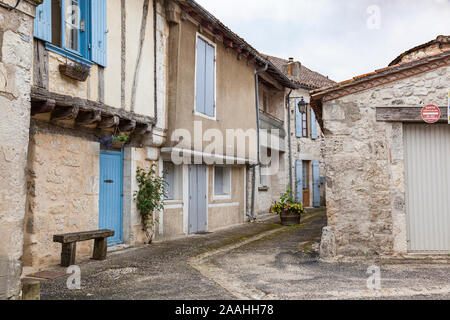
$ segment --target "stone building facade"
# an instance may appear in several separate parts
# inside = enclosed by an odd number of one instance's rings
[[[435,184],[445,183],[448,162],[440,162],[438,155],[448,149],[448,126],[437,124],[426,124],[421,117],[421,109],[427,105],[441,106],[441,121],[447,122],[447,107],[450,85],[450,51],[443,49],[411,60],[399,61],[391,66],[335,85],[312,92],[312,103],[324,132],[324,160],[326,164],[328,224],[335,236],[337,255],[351,256],[366,255],[391,255],[412,253],[444,253],[448,251],[450,226],[446,217],[450,211],[441,192],[448,193],[446,187],[434,189]],[[422,139],[427,139],[426,132],[442,138],[446,142],[433,151],[434,140],[430,139],[426,144],[430,149],[420,151],[420,140],[412,139],[409,132],[415,128],[426,133],[418,133]],[[426,171],[427,163],[417,169],[410,164],[419,160],[416,153],[423,155],[430,152],[430,162],[442,171]],[[415,200],[417,187],[423,187],[423,199]],[[439,178],[431,183],[426,177],[434,175]],[[425,194],[427,190],[437,190],[427,198]],[[409,50],[408,55],[414,56],[414,52]],[[419,48],[424,52],[426,46]]]
[[[299,88],[292,90],[286,90],[286,108],[290,108],[290,114],[285,113],[285,128],[286,132],[290,132],[291,139],[290,140],[291,147],[289,149],[289,139],[286,137],[287,151],[291,153],[291,164],[292,184],[291,188],[296,194],[298,199],[302,201],[306,207],[314,207],[325,206],[325,186],[324,182],[325,172],[325,167],[323,159],[323,136],[322,131],[318,123],[314,112],[310,105],[310,91],[316,89],[329,86],[336,83],[330,79],[308,68],[292,58],[288,60],[270,56],[267,58],[288,76]],[[290,185],[289,176],[289,156],[287,156],[286,166],[284,171],[285,175],[286,186]],[[302,101],[305,103],[301,111],[298,104]]]
[[[14,9],[15,1],[0,1],[0,32],[2,40],[0,44],[0,71],[2,76],[0,82],[0,108],[2,112],[0,123],[0,138],[2,142],[0,146],[0,299],[8,299],[17,297],[20,291],[21,260],[23,247],[23,229],[26,193],[26,169],[28,138],[28,132],[30,117],[30,97],[33,43],[33,21],[35,14],[35,7],[41,1],[23,1]]]
[[[66,2],[46,0],[37,8],[38,14],[34,22],[34,38],[30,37],[32,69],[28,91],[31,95],[30,143],[28,147],[26,213],[24,228],[24,248],[22,261],[27,273],[60,263],[61,245],[53,242],[53,235],[102,229],[115,230],[115,236],[109,239],[109,245],[137,245],[150,241],[143,230],[133,195],[137,189],[136,168],[148,168],[153,164],[157,165],[160,154],[159,148],[164,141],[167,129],[166,94],[167,68],[167,47],[168,27],[165,2],[144,0],[129,2],[117,0],[84,0],[79,2],[80,16],[75,15],[83,24],[72,26],[79,36],[67,40],[67,25],[61,23],[60,16],[71,12],[60,6]],[[77,254],[80,260],[89,257],[92,253],[93,241],[78,243]],[[125,133],[129,138],[124,146],[112,146],[108,139]],[[81,79],[75,74],[66,71],[73,67],[77,70],[89,70],[88,79]]]

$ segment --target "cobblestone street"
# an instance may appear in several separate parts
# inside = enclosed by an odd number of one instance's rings
[[[320,210],[308,213],[299,227],[282,227],[277,216],[261,222],[244,225],[216,233],[115,252],[111,253],[105,262],[88,261],[80,264],[82,272],[82,290],[67,290],[66,277],[41,282],[42,299],[194,299],[220,300],[229,299],[446,299],[450,298],[450,284],[448,278],[449,264],[426,265],[415,263],[391,264],[381,263],[381,291],[370,291],[366,289],[368,267],[381,262],[369,259],[362,261],[327,263],[318,261],[317,249],[321,231],[326,221],[325,212]]]

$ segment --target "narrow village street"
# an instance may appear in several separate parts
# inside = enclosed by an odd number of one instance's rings
[[[185,299],[195,300],[254,299],[450,299],[450,286],[448,279],[450,264],[425,265],[415,264],[381,264],[381,291],[367,291],[367,268],[373,264],[371,260],[355,262],[327,263],[318,261],[317,249],[322,227],[326,224],[325,210],[312,210],[304,216],[302,225],[294,227],[281,227],[278,217],[272,217],[260,222],[245,225],[210,234],[194,236],[188,238],[110,253],[106,262],[90,261],[81,262],[81,290],[68,290],[66,284],[67,276],[41,282],[41,296],[42,300],[77,299],[138,299],[164,300]],[[55,270],[65,272],[64,267]]]

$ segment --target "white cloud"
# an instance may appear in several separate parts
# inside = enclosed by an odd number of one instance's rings
[[[440,34],[450,34],[450,0],[286,0],[196,0],[203,6],[257,49],[262,52],[287,58],[292,56],[310,68],[338,81],[344,80],[359,74],[366,73],[385,66],[402,52],[414,46],[431,40]],[[367,8],[371,5],[378,5],[381,10],[381,30],[371,30],[367,28]]]

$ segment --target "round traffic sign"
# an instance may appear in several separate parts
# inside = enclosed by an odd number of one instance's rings
[[[424,121],[431,124],[439,121],[441,114],[440,110],[437,106],[433,105],[428,105],[423,108],[421,114]]]

